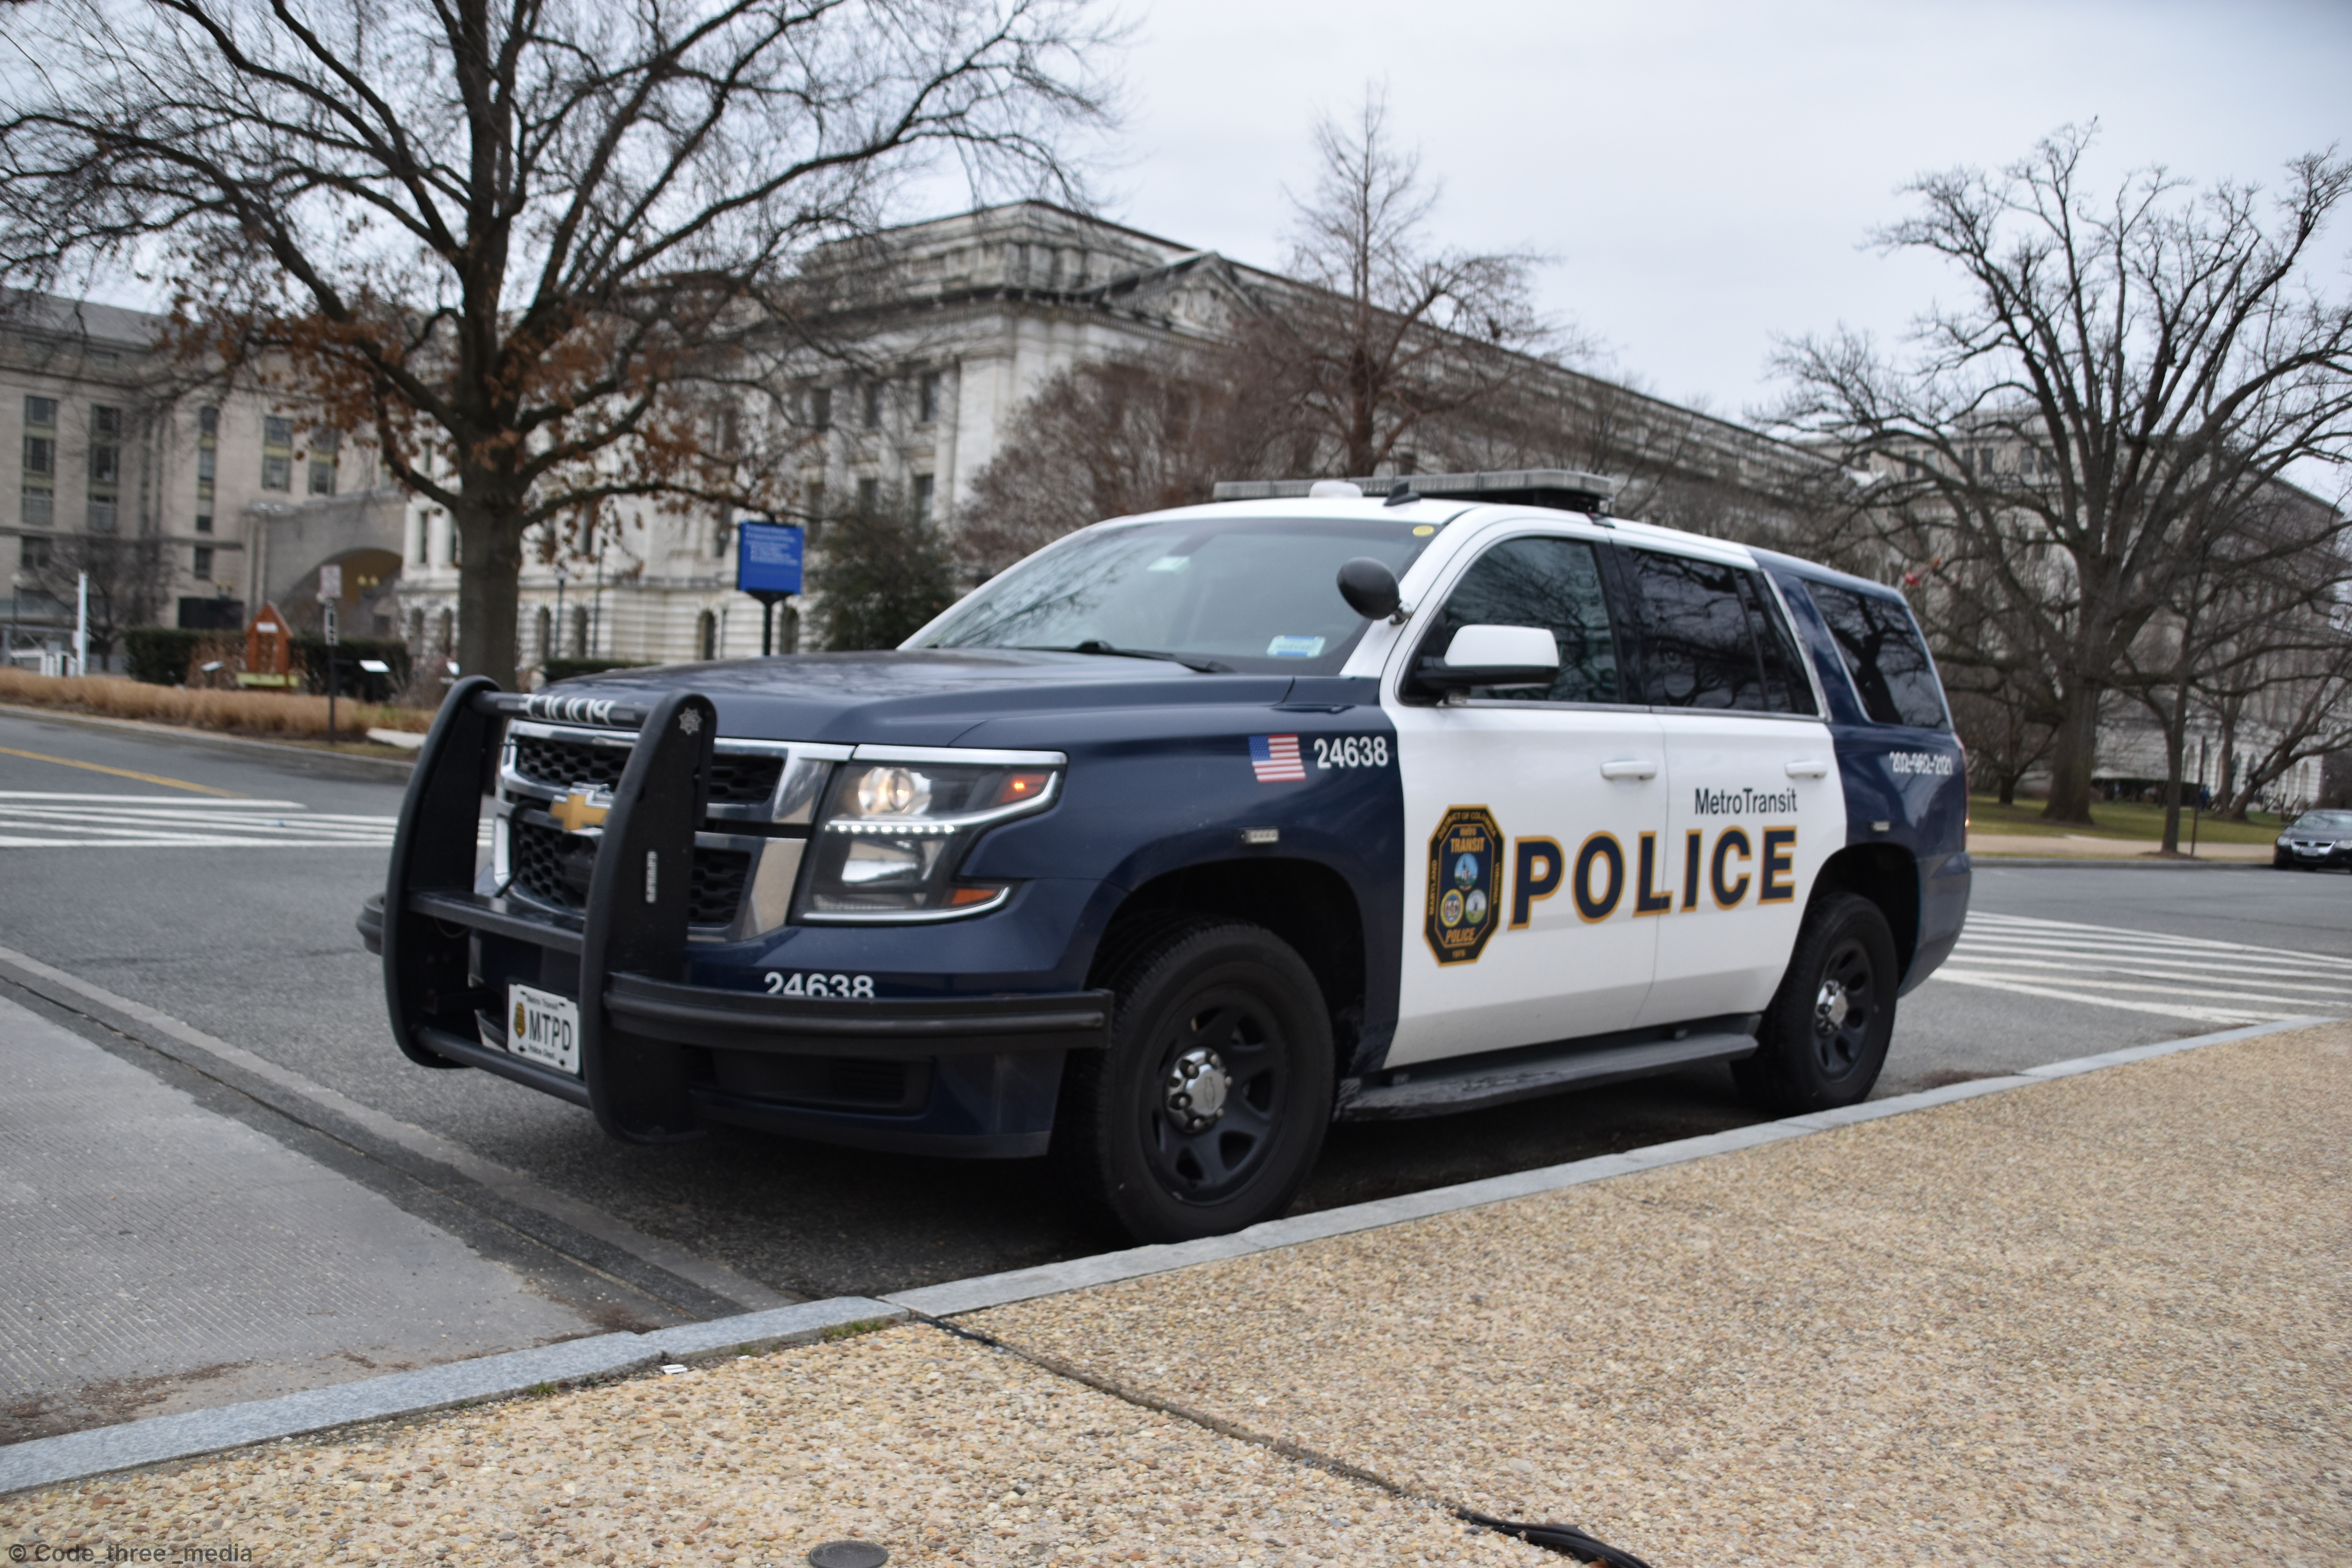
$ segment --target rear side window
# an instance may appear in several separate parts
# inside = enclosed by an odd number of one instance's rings
[[[1813,708],[1810,688],[1801,678],[1769,595],[1748,573],[1734,566],[1633,548],[1623,552],[1640,617],[1650,702],[1660,707],[1810,713]]]
[[[1472,696],[1601,704],[1624,702],[1605,594],[1593,546],[1584,542],[1555,537],[1511,539],[1487,551],[1465,574],[1422,644],[1420,657],[1438,656],[1450,645],[1454,632],[1465,625],[1536,626],[1551,630],[1561,658],[1559,676],[1550,690],[1539,694],[1525,688],[1473,691]]]
[[[1815,581],[1805,585],[1834,639],[1867,716],[1875,722],[1944,729],[1947,721],[1942,694],[1928,655],[1906,605],[1894,599],[1861,594]]]

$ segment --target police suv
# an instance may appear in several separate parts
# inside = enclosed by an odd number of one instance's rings
[[[1142,1240],[1216,1235],[1281,1213],[1300,1188],[1332,1120],[1425,1116],[1721,1060],[1759,1104],[1791,1112],[1858,1101],[1881,1071],[1897,1003],[1950,952],[1969,901],[1963,760],[1927,648],[1897,593],[1797,559],[1607,516],[1608,480],[1540,471],[1419,477],[1381,499],[1343,481],[1223,485],[1220,501],[1095,524],[991,580],[896,649],[615,671],[522,696],[461,680],[436,718],[403,807],[385,895],[363,915],[402,1051],[422,1067],[482,1068],[583,1106],[615,1138],[659,1142],[720,1121],[866,1148],[982,1157],[1053,1156],[1075,1197]]]

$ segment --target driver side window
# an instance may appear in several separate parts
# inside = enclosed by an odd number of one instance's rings
[[[1551,631],[1560,657],[1559,676],[1548,692],[1528,688],[1473,689],[1473,699],[1502,698],[1570,703],[1619,703],[1624,701],[1606,595],[1594,547],[1587,542],[1556,537],[1525,537],[1504,542],[1481,555],[1453,591],[1421,643],[1415,659],[1443,656],[1459,627],[1469,625],[1539,626]]]

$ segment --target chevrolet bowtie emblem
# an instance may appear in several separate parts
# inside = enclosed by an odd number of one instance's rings
[[[592,791],[576,786],[550,806],[551,814],[567,832],[577,833],[587,827],[604,824],[610,807],[610,795],[601,791]]]

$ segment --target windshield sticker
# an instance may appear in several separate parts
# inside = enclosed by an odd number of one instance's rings
[[[1306,782],[1307,777],[1297,734],[1250,736],[1249,746],[1252,765],[1258,783]]]
[[[1312,658],[1321,655],[1326,644],[1326,638],[1319,636],[1277,636],[1271,640],[1267,648],[1267,657],[1281,658]]]
[[[1154,573],[1181,573],[1188,570],[1192,557],[1181,555],[1167,555],[1154,560],[1147,569]]]
[[[1446,811],[1431,840],[1425,937],[1439,964],[1475,963],[1496,929],[1498,854],[1502,835],[1491,812],[1484,806],[1456,806]]]

